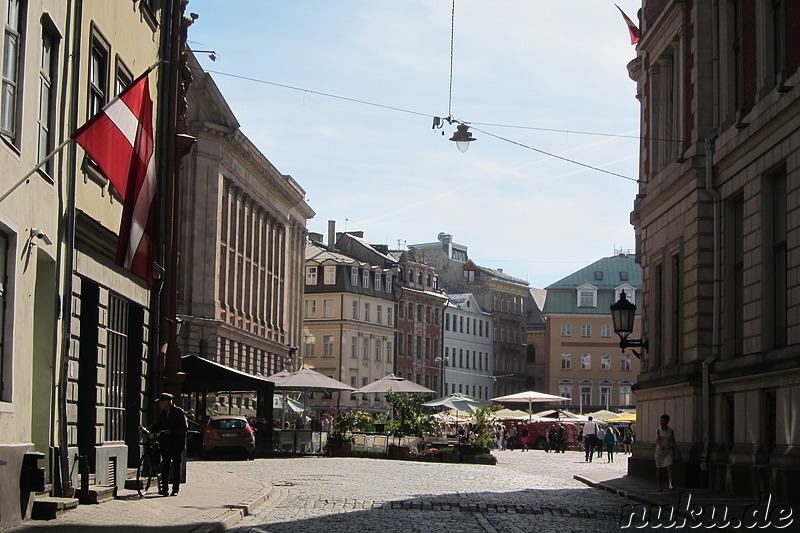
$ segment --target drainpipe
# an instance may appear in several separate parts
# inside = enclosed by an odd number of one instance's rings
[[[708,472],[708,458],[711,441],[710,366],[717,360],[719,353],[721,330],[720,320],[721,316],[721,212],[720,194],[714,187],[713,164],[714,144],[716,133],[705,140],[706,184],[706,191],[713,197],[713,294],[712,317],[712,350],[710,356],[702,362],[702,391],[703,449],[700,462],[701,472]],[[713,128],[717,130],[719,123],[719,103],[717,99],[719,92],[719,44],[718,18],[719,0],[713,0],[712,5],[712,64]]]

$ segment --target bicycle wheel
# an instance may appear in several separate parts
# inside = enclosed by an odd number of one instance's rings
[[[137,471],[137,491],[140,497],[144,497],[150,488],[155,487],[158,491],[157,474],[158,465],[154,463],[149,454],[144,454],[141,459]]]

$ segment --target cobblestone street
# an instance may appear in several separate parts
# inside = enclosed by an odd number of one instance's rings
[[[605,491],[590,488],[572,478],[575,473],[595,478],[623,476],[628,458],[621,456],[611,465],[604,458],[591,464],[583,462],[583,453],[549,454],[538,451],[524,452],[498,452],[499,465],[492,466],[344,458],[302,458],[259,461],[255,463],[228,462],[223,466],[233,474],[275,486],[275,491],[269,501],[235,528],[235,533],[329,531],[334,532],[470,531],[507,532],[555,531],[562,533],[591,531],[595,533],[620,531],[620,519],[624,506],[631,505],[630,501]]]

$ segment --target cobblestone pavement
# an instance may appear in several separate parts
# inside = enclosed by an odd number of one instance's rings
[[[524,452],[497,452],[498,466],[397,461],[350,458],[301,458],[225,464],[227,472],[275,487],[270,500],[234,528],[235,533],[285,532],[417,532],[440,531],[465,532],[520,532],[545,531],[593,533],[620,531],[623,511],[631,502],[607,491],[592,489],[572,478],[576,474],[598,479],[622,476],[626,470],[627,457],[621,455],[613,465],[597,459],[594,463],[584,463],[582,453],[549,454],[538,451]]]

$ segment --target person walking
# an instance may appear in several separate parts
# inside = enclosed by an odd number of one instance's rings
[[[589,416],[588,421],[584,424],[583,431],[583,437],[585,449],[585,462],[592,462],[594,453],[594,449],[596,445],[597,430],[598,426],[593,420],[593,416]]]
[[[523,423],[520,433],[520,437],[521,451],[529,451],[528,443],[529,435],[529,430],[527,425]]]
[[[598,425],[597,433],[596,437],[597,437],[596,443],[597,447],[597,457],[599,460],[602,456],[604,445],[604,439],[606,431]]]
[[[631,453],[633,438],[630,429],[626,429],[623,439],[624,453],[629,454]]]
[[[565,453],[565,429],[562,424],[558,424],[557,433],[557,439],[556,444],[557,442],[556,453]]]
[[[669,487],[670,492],[674,490],[673,479],[673,464],[674,460],[673,453],[673,447],[675,443],[675,438],[673,430],[668,426],[670,419],[669,415],[663,414],[660,418],[660,424],[656,432],[656,447],[655,452],[656,474],[656,478],[658,486],[658,491],[662,491],[661,470],[666,469],[667,471]]]
[[[172,496],[177,496],[180,488],[182,458],[186,445],[186,437],[188,426],[187,416],[183,409],[173,404],[174,395],[167,393],[161,393],[156,400],[160,410],[158,418],[155,422],[146,428],[149,433],[159,433],[158,439],[161,456],[161,485],[158,492],[163,496],[170,495],[169,490],[170,479],[172,483]],[[141,426],[140,429],[146,429]]]
[[[606,450],[607,459],[607,463],[613,463],[613,457],[614,447],[616,444],[616,436],[613,428],[609,428],[605,433],[604,438],[604,443]]]
[[[511,422],[508,432],[507,443],[507,447],[509,451],[513,451],[516,443],[517,431],[516,426]]]

